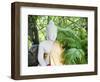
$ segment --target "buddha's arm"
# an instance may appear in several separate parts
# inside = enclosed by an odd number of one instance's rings
[[[42,66],[46,66],[47,65],[45,60],[44,57],[44,52],[43,47],[39,46],[38,55],[38,60],[40,65]]]

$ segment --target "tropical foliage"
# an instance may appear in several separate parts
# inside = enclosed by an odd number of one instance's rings
[[[39,16],[29,15],[28,18],[28,27],[29,25],[28,32],[28,48],[30,49],[32,46],[33,45],[39,44],[39,42],[46,40],[46,32],[45,34],[46,28],[50,20],[53,20],[58,29],[57,37],[57,41],[61,44],[64,50],[62,54],[63,60],[64,60],[64,64],[84,64],[88,63],[87,45],[88,45],[87,42],[88,44],[87,40],[89,39],[87,39],[88,35],[87,37],[88,31],[87,27],[88,21],[87,23],[88,19],[85,17],[78,17],[62,16]]]

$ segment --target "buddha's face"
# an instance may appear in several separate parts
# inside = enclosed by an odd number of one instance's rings
[[[46,32],[47,38],[47,40],[55,41],[57,36],[57,28],[52,20],[51,20],[48,25],[47,28]]]

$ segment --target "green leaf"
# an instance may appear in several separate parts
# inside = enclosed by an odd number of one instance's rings
[[[86,63],[85,56],[85,54],[83,50],[81,49],[72,48],[70,49],[69,49],[62,54],[64,54],[65,64],[82,64]]]

